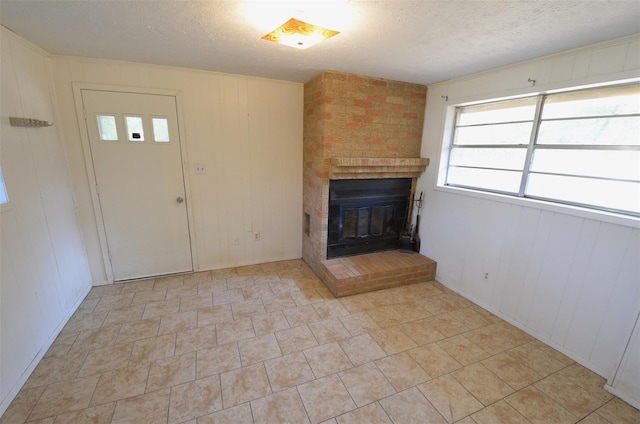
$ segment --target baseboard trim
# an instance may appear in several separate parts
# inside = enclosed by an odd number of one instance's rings
[[[603,387],[606,391],[614,395],[627,403],[637,409],[640,409],[640,401],[629,396],[629,394],[622,391],[608,384]]]

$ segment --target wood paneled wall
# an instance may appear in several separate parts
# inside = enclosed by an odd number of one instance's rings
[[[91,287],[91,278],[75,208],[73,195],[52,87],[49,60],[47,54],[0,27],[1,51],[1,123],[0,160],[10,202],[0,206],[0,399],[0,416]],[[38,128],[10,127],[8,116],[35,118],[54,122],[54,127]]]
[[[80,59],[65,57],[52,57],[53,72],[69,154],[71,170],[94,283],[103,283],[106,279],[105,266],[102,259],[83,155],[79,127],[73,98],[72,83],[77,82],[143,88],[174,89],[180,92],[186,149],[187,183],[191,189],[187,199],[192,209],[197,270],[207,270],[301,257],[302,221],[302,134],[303,84],[192,70],[122,62]],[[207,166],[207,175],[195,175],[195,163]],[[255,241],[255,233],[260,233],[260,240]],[[237,236],[239,244],[232,242]]]
[[[539,59],[492,71],[429,86],[422,151],[422,156],[432,158],[432,165],[418,182],[418,190],[424,190],[426,198],[421,224],[422,253],[438,262],[437,280],[551,345],[606,378],[614,374],[627,343],[640,309],[640,221],[561,207],[549,207],[539,202],[515,200],[438,187],[437,173],[446,163],[446,145],[450,139],[451,111],[453,104],[626,79],[640,77],[640,36],[635,36]],[[640,389],[636,387],[634,396],[638,396]],[[533,87],[529,79],[537,81]]]

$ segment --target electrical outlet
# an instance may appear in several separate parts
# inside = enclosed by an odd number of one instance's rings
[[[203,175],[207,174],[207,169],[206,165],[202,164],[195,164],[195,174],[198,175]]]
[[[489,279],[489,274],[490,273],[487,272],[483,273],[483,279],[486,281],[490,280]]]
[[[240,241],[239,242],[239,237],[237,236],[233,236],[232,239],[232,244],[235,245],[239,245]]]
[[[259,241],[261,237],[261,234],[259,232],[255,232],[254,235],[254,241]]]

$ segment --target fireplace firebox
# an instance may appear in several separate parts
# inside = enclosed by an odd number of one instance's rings
[[[329,205],[327,259],[400,248],[400,237],[403,233],[410,199],[412,184],[412,178],[391,178],[389,179],[371,179],[331,180],[329,187]]]

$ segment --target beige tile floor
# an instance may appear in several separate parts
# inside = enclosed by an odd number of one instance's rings
[[[98,287],[93,288],[1,419],[1,423],[181,423],[200,424],[223,423],[462,423],[466,424],[525,423],[640,423],[640,412],[603,390],[604,379],[435,282],[335,299],[301,260],[295,260]]]

